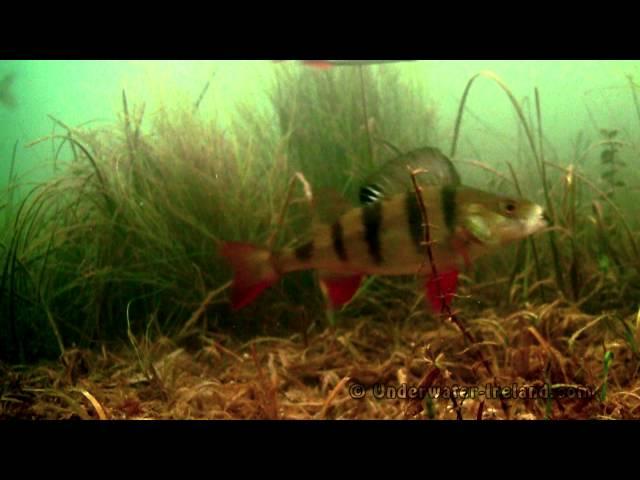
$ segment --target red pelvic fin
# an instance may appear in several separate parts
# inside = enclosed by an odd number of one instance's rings
[[[249,244],[233,242],[228,242],[223,244],[220,251],[221,255],[227,259],[233,270],[234,274],[231,297],[232,307],[235,311],[242,308],[257,298],[264,290],[278,281],[279,276],[273,265],[270,252],[266,249]]]
[[[359,288],[363,277],[361,274],[346,275],[326,274],[320,273],[319,280],[323,292],[328,299],[331,309],[337,309],[348,303],[353,297]]]
[[[452,270],[439,274],[439,277],[430,276],[426,281],[426,296],[434,312],[443,312],[443,299],[445,304],[450,307],[454,295],[457,289],[458,277],[458,270]]]

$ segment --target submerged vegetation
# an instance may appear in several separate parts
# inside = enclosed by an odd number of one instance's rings
[[[131,108],[123,91],[121,123],[114,127],[75,129],[51,118],[65,133],[36,141],[52,143],[57,174],[48,181],[31,184],[16,179],[14,168],[20,149],[14,148],[8,187],[0,199],[4,228],[0,237],[0,360],[19,364],[60,357],[64,373],[3,374],[1,415],[63,416],[55,392],[66,388],[65,401],[72,416],[108,416],[96,398],[101,383],[122,374],[129,391],[114,400],[110,415],[168,417],[259,418],[396,418],[409,412],[436,418],[634,417],[639,414],[640,320],[640,221],[633,208],[640,198],[640,180],[627,165],[640,160],[640,143],[609,130],[593,143],[577,141],[575,158],[555,158],[545,142],[541,100],[536,90],[534,102],[519,101],[493,73],[480,75],[504,91],[516,113],[520,161],[484,162],[456,156],[458,141],[464,137],[465,101],[472,101],[474,77],[465,91],[451,139],[437,138],[434,106],[398,76],[396,68],[336,68],[329,71],[282,67],[270,94],[276,118],[241,107],[231,132],[200,118],[196,109],[162,111],[150,120],[141,108]],[[455,313],[472,335],[472,343],[451,323],[426,315],[413,278],[374,278],[368,281],[333,328],[327,328],[322,299],[311,272],[294,273],[245,311],[231,314],[227,298],[230,272],[216,250],[222,240],[235,240],[286,246],[308,234],[310,208],[298,183],[290,183],[296,172],[302,173],[316,195],[329,187],[356,204],[361,180],[399,152],[431,144],[450,152],[458,168],[476,171],[497,191],[526,194],[545,206],[554,225],[547,232],[482,261],[463,278]],[[425,400],[408,406],[406,402],[361,402],[349,399],[345,386],[349,381],[371,386],[377,383],[463,385],[487,383],[545,385],[555,388],[592,389],[589,401],[554,402]],[[47,398],[41,409],[24,407],[38,392]],[[146,397],[132,386],[138,383],[157,393]],[[90,366],[106,370],[111,360],[115,373],[90,373]],[[157,401],[170,402],[174,413],[161,412]],[[478,357],[489,363],[491,374],[479,367]],[[201,375],[211,376],[213,381],[202,385]],[[634,100],[638,87],[630,81]]]

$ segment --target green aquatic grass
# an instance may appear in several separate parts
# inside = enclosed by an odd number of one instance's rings
[[[607,393],[608,379],[609,372],[614,356],[611,351],[607,351],[604,355],[603,360],[603,371],[602,375],[603,377],[603,381],[601,387],[600,398],[601,402],[606,400]]]
[[[534,127],[531,121],[527,121],[524,112],[523,107],[503,80],[492,72],[484,71],[472,76],[466,86],[459,104],[450,151],[451,157],[455,157],[465,107],[473,84],[479,78],[484,77],[494,82],[507,96],[517,116],[521,127],[525,134],[538,171],[540,180],[544,193],[546,208],[547,212],[554,223],[557,221],[553,204],[550,198],[544,157],[541,112],[539,96],[537,89],[535,89],[535,96],[536,114],[538,130],[538,145],[535,141]],[[564,280],[554,231],[549,231],[549,239],[557,285],[560,289],[564,291]],[[534,261],[538,261],[537,254]],[[538,264],[536,270],[540,270]]]
[[[52,159],[58,173],[52,180],[36,185],[7,216],[8,228],[2,241],[0,289],[2,314],[0,326],[11,334],[2,336],[2,355],[20,361],[61,354],[72,345],[95,345],[144,330],[151,318],[161,332],[178,332],[197,310],[203,311],[201,323],[234,329],[240,335],[259,332],[280,324],[284,329],[299,313],[298,304],[321,312],[322,302],[310,273],[293,274],[265,295],[264,303],[232,317],[222,290],[212,299],[208,294],[228,282],[230,270],[216,252],[221,240],[235,240],[266,244],[276,227],[291,175],[300,170],[315,187],[339,185],[338,190],[357,192],[351,177],[368,153],[362,97],[371,103],[366,114],[377,116],[386,129],[407,127],[424,133],[412,142],[421,145],[430,127],[431,111],[414,96],[398,97],[407,90],[392,70],[376,78],[368,71],[339,70],[329,74],[284,68],[272,94],[277,118],[267,118],[260,112],[241,110],[232,131],[221,130],[214,121],[203,121],[189,109],[158,112],[152,120],[144,117],[144,106],[133,107],[123,91],[121,123],[106,128],[74,128],[51,116],[51,121],[65,132],[36,141],[53,141]],[[275,244],[278,248],[302,235],[296,226],[308,222],[308,206],[296,199]],[[254,313],[265,306],[273,321],[265,326]],[[400,145],[408,143],[408,136],[389,139]],[[380,126],[371,125],[371,139],[377,138]],[[334,111],[334,105],[348,105],[344,110]]]
[[[323,303],[312,273],[300,272],[289,275],[248,309],[231,315],[225,293],[231,272],[216,251],[221,241],[236,240],[281,247],[300,239],[309,225],[310,211],[299,184],[295,182],[284,223],[280,220],[292,176],[301,171],[319,198],[324,188],[332,188],[355,204],[361,179],[396,153],[439,142],[435,132],[434,107],[419,89],[401,81],[394,67],[336,68],[328,72],[283,65],[270,92],[275,115],[241,107],[231,128],[223,131],[215,122],[202,120],[192,107],[160,112],[150,119],[142,106],[134,106],[123,91],[121,121],[113,126],[72,128],[54,117],[51,121],[64,131],[41,140],[53,142],[52,161],[58,170],[53,179],[32,186],[15,178],[0,199],[7,226],[0,237],[0,323],[1,357],[21,362],[59,354],[74,345],[95,346],[152,330],[169,334],[183,332],[184,325],[231,330],[237,336],[293,331],[304,316],[303,334],[312,322],[324,322]],[[581,143],[571,169],[543,152],[543,112],[536,94],[536,123],[500,80],[515,109],[521,129],[526,132],[519,149],[532,165],[505,163],[505,168],[454,158],[459,168],[487,171],[493,188],[527,192],[544,199],[555,219],[549,242],[536,238],[481,261],[463,284],[471,299],[459,298],[459,309],[550,301],[557,298],[563,272],[570,280],[563,290],[565,297],[587,310],[636,308],[640,287],[640,259],[637,244],[639,226],[632,209],[633,201],[606,194],[581,163],[599,152],[607,143]],[[413,278],[375,279],[349,304],[345,317],[372,315],[390,320],[422,314]],[[468,83],[454,130],[453,154],[460,135]],[[621,153],[638,156],[630,143]],[[529,165],[538,175],[527,175]]]
[[[189,129],[183,125],[182,136],[164,130],[170,127],[161,120],[157,128],[163,138],[172,139],[172,145],[123,145],[118,135],[112,132],[104,139],[78,132],[61,140],[75,144],[80,153],[60,178],[38,188],[24,200],[17,214],[12,238],[5,258],[2,285],[7,301],[7,317],[11,330],[18,323],[29,325],[28,318],[38,319],[38,309],[17,308],[14,294],[25,273],[30,280],[37,273],[38,283],[22,290],[23,297],[31,298],[54,324],[59,322],[67,340],[86,343],[87,339],[107,337],[122,329],[123,308],[130,300],[143,318],[158,308],[163,310],[163,319],[168,324],[192,303],[197,304],[197,295],[205,296],[207,287],[217,281],[208,273],[222,271],[214,260],[218,238],[230,236],[253,236],[243,225],[222,208],[221,191],[240,197],[240,190],[232,192],[229,177],[235,173],[226,165],[233,153],[221,144],[202,146],[213,133],[202,124],[199,130],[191,130],[189,139],[182,138]],[[19,258],[27,259],[34,269],[20,268]],[[174,150],[188,144],[191,152],[177,154]],[[17,339],[17,349],[24,352],[23,340]],[[15,335],[23,339],[29,335]]]
[[[537,175],[521,175],[527,180],[521,186],[515,174],[529,171],[527,164],[514,166],[507,162],[515,188],[519,192],[541,192],[549,215],[553,220],[553,227],[548,231],[549,243],[548,248],[541,248],[539,237],[528,239],[535,268],[528,268],[530,261],[522,264],[522,257],[526,255],[521,245],[515,257],[507,254],[482,261],[483,267],[475,276],[481,281],[491,278],[500,278],[506,267],[504,260],[511,266],[511,273],[507,278],[507,295],[512,298],[514,289],[522,291],[521,300],[525,300],[531,293],[530,285],[536,285],[542,297],[556,295],[559,289],[565,298],[591,310],[621,304],[631,305],[633,296],[638,294],[639,261],[637,241],[640,227],[637,217],[632,215],[633,203],[639,200],[636,175],[636,189],[632,187],[634,172],[628,168],[623,174],[631,180],[628,185],[616,184],[616,195],[611,194],[611,162],[602,162],[602,154],[613,149],[610,137],[590,143],[581,138],[575,144],[575,159],[552,159],[554,155],[545,155],[541,102],[539,92],[534,88],[534,116],[526,101],[519,102],[504,82],[492,72],[481,72],[470,79],[463,93],[455,123],[451,152],[455,159],[465,108],[473,84],[478,78],[485,77],[496,83],[507,96],[516,115],[520,135],[518,151],[526,150],[524,157],[532,160]],[[637,161],[640,151],[632,141],[616,141],[616,154],[623,149],[627,158]],[[600,166],[585,165],[586,160],[600,154]],[[613,268],[603,269],[602,259],[613,259]],[[541,270],[541,265],[553,265],[554,279],[548,278],[548,267]],[[492,168],[473,164],[490,172]],[[500,172],[492,172],[499,181]],[[604,158],[612,160],[609,152]],[[624,167],[623,161],[617,166]]]
[[[398,71],[392,67],[368,68],[336,68],[329,71],[317,71],[313,69],[285,68],[279,72],[271,99],[275,109],[280,132],[285,135],[287,157],[292,167],[301,171],[308,178],[313,180],[314,189],[330,188],[338,190],[355,203],[360,185],[358,180],[366,177],[377,166],[396,154],[385,145],[388,141],[403,152],[432,143],[434,139],[434,108],[420,90],[402,82]]]

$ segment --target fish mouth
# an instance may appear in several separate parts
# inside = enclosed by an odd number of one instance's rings
[[[534,211],[530,218],[524,224],[526,235],[530,235],[535,233],[548,226],[551,225],[551,220],[544,210],[540,206],[536,206]]]
[[[500,227],[499,226],[496,234],[500,240],[498,243],[505,244],[521,240],[544,229],[548,225],[549,221],[542,208],[538,205],[534,205],[525,217],[512,221],[508,222]]]

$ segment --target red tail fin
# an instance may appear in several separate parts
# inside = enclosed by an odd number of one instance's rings
[[[233,242],[227,242],[222,245],[220,252],[229,262],[234,272],[231,298],[233,310],[237,310],[247,305],[257,298],[264,290],[278,281],[279,276],[273,265],[271,253],[266,249],[249,244]]]

